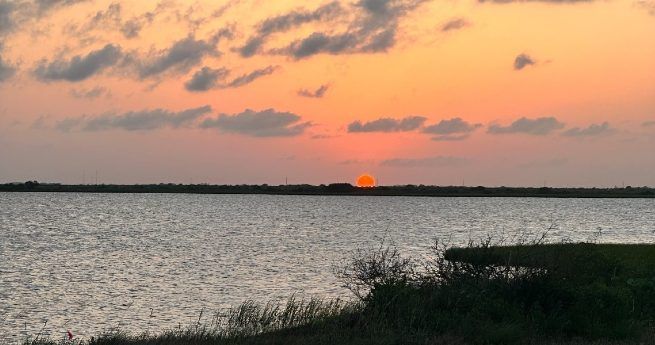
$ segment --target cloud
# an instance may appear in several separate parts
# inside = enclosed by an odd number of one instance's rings
[[[655,15],[655,1],[649,0],[641,0],[636,2],[638,6],[639,6],[647,10],[651,15]]]
[[[77,4],[78,3],[89,1],[90,0],[4,0],[0,0],[0,38],[2,38],[11,32],[15,30],[17,26],[26,22],[32,19],[38,19],[51,10],[58,8]]]
[[[655,121],[645,121],[647,122],[643,122],[642,125],[644,127],[655,127]]]
[[[157,16],[164,12],[165,9],[170,6],[170,3],[165,3],[161,2],[156,6],[154,10],[150,11],[134,16],[126,20],[123,19],[123,8],[120,2],[113,2],[104,10],[97,11],[95,15],[91,16],[84,25],[71,24],[66,27],[69,34],[78,38],[92,31],[97,29],[111,32],[116,31],[120,32],[125,38],[130,39],[138,37],[142,29],[147,25],[153,23]]]
[[[72,82],[78,82],[86,79],[117,63],[122,55],[121,48],[111,44],[107,44],[104,48],[91,52],[85,56],[78,55],[67,61],[63,59],[55,60],[51,62],[43,60],[39,63],[34,72],[38,79],[45,81],[57,81],[64,80]]]
[[[515,59],[513,65],[515,70],[521,70],[526,67],[532,65],[536,64],[536,62],[533,58],[526,54],[521,53],[523,54],[519,54]]]
[[[0,38],[5,34],[13,30],[16,24],[13,16],[18,4],[14,1],[6,0],[0,0]]]
[[[467,20],[463,18],[454,18],[444,23],[440,28],[441,31],[444,32],[452,31],[462,29],[471,26],[471,23]]]
[[[321,85],[319,88],[313,91],[306,89],[302,89],[297,92],[299,96],[303,97],[314,98],[322,98],[328,90],[329,89],[329,85]]]
[[[97,98],[103,96],[109,96],[110,94],[109,90],[100,86],[88,89],[73,89],[69,91],[70,95],[76,98],[83,99],[92,99]]]
[[[167,71],[184,72],[200,63],[205,56],[218,56],[219,53],[215,47],[215,42],[211,42],[203,40],[197,40],[191,35],[183,39],[176,41],[168,48],[152,54],[148,61],[137,62],[139,75],[141,79],[157,76]]]
[[[364,123],[360,121],[354,121],[348,125],[348,132],[352,133],[369,132],[404,132],[416,130],[421,127],[426,120],[426,118],[421,116],[411,116],[402,119],[382,118]]]
[[[261,51],[262,47],[270,35],[281,32],[285,32],[289,30],[300,26],[307,23],[321,21],[334,18],[343,12],[340,2],[334,1],[319,7],[313,11],[301,10],[294,10],[282,15],[269,18],[261,22],[257,25],[256,34],[249,38],[245,44],[236,50],[243,57],[250,57]]]
[[[58,122],[55,126],[57,130],[64,132],[69,132],[79,126],[84,120],[83,116],[82,118],[66,118]]]
[[[288,112],[279,112],[273,109],[268,109],[261,111],[246,109],[245,111],[235,114],[221,114],[215,118],[205,119],[200,125],[201,128],[217,128],[223,132],[239,134],[256,137],[287,137],[296,136],[302,134],[307,128],[311,126],[311,122],[301,122],[301,116]]]
[[[408,158],[397,158],[385,160],[380,163],[381,166],[391,167],[414,168],[425,168],[446,167],[459,166],[468,163],[466,159],[460,157],[444,156],[434,156],[436,157],[420,158],[416,159]]]
[[[272,74],[278,67],[276,66],[269,66],[265,68],[258,69],[235,78],[229,82],[224,81],[231,72],[227,69],[223,68],[217,69],[213,69],[205,67],[195,73],[192,77],[192,79],[185,83],[185,87],[188,91],[197,92],[207,91],[214,88],[235,88],[244,86],[264,76]]]
[[[105,114],[93,117],[81,116],[83,117],[65,119],[57,123],[56,128],[63,131],[69,131],[76,128],[79,128],[84,131],[100,131],[118,129],[130,131],[138,131],[153,130],[167,127],[178,128],[188,126],[198,119],[212,110],[211,106],[207,105],[206,106],[184,110],[179,112],[173,112],[164,109],[160,109],[137,111],[133,111],[120,114]]]
[[[464,140],[474,131],[483,126],[480,124],[473,124],[465,121],[458,117],[447,120],[443,120],[436,124],[423,128],[424,133],[437,135],[431,139],[437,141],[449,141]]]
[[[286,55],[298,60],[318,54],[333,54],[376,53],[385,52],[395,45],[400,19],[428,0],[360,0],[354,4],[355,11],[354,18],[350,19],[346,30],[338,33],[331,32],[314,32],[303,38],[294,41],[284,48],[275,49],[270,52]]]
[[[1,83],[7,80],[12,77],[15,73],[16,72],[16,68],[12,65],[8,63],[3,60],[2,56],[0,56],[0,83]]]
[[[213,69],[208,67],[204,67],[196,72],[189,81],[185,83],[185,87],[188,91],[195,92],[200,92],[209,90],[216,87],[219,81],[223,79],[231,72],[225,68]]]
[[[39,11],[43,12],[59,7],[74,5],[78,3],[89,1],[90,0],[35,0],[34,3],[38,6]]]
[[[432,137],[431,140],[436,141],[462,141],[468,138],[471,135],[466,134],[462,134],[460,135],[440,135]]]
[[[614,129],[610,127],[609,122],[604,122],[601,124],[592,124],[585,128],[575,127],[567,130],[562,133],[563,136],[572,137],[588,137],[604,135],[610,134],[614,132]]]
[[[344,160],[337,163],[340,165],[369,165],[375,162],[368,160],[348,159],[346,160]]]
[[[560,122],[554,117],[543,117],[532,119],[522,117],[508,126],[503,126],[495,124],[489,126],[487,132],[491,134],[503,134],[520,133],[532,135],[546,135],[554,131],[564,128],[564,124]]]
[[[254,71],[240,76],[236,78],[226,85],[228,87],[240,87],[250,83],[261,77],[272,74],[278,67],[276,66],[269,66],[262,69],[258,69]]]

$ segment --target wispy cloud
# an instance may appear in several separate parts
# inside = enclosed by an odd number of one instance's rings
[[[449,20],[441,25],[440,29],[442,32],[446,32],[458,30],[471,26],[470,22],[464,18],[454,18]]]
[[[208,40],[196,39],[190,35],[183,39],[176,41],[168,48],[155,52],[151,52],[149,57],[142,59],[138,59],[132,56],[130,58],[136,64],[139,76],[142,79],[157,76],[167,72],[182,73],[186,72],[191,68],[201,63],[203,58],[207,56],[217,56],[220,54],[216,48],[216,42],[213,40]]]
[[[71,82],[77,82],[85,80],[92,76],[101,72],[105,69],[116,64],[122,56],[122,52],[119,46],[111,44],[107,44],[103,48],[91,52],[84,56],[78,55],[68,60],[62,58],[51,61],[43,60],[39,62],[34,72],[38,79],[45,81],[59,81],[63,80]]]
[[[195,92],[200,92],[209,90],[218,87],[218,83],[222,80],[229,75],[230,71],[225,68],[213,69],[209,67],[203,67],[195,73],[189,81],[185,83],[185,87],[188,91]]]
[[[460,157],[446,156],[433,156],[435,157],[419,158],[397,158],[385,160],[380,163],[381,166],[406,168],[425,168],[446,167],[459,166],[465,164],[468,160]]]
[[[327,4],[323,5],[312,11],[304,10],[294,10],[282,15],[269,18],[259,23],[256,29],[256,34],[250,37],[244,45],[235,50],[243,57],[250,57],[261,51],[263,46],[271,35],[280,32],[285,32],[289,30],[311,22],[323,21],[335,18],[344,11],[339,2],[335,1]]]
[[[411,116],[400,119],[383,118],[363,123],[359,120],[353,122],[348,125],[348,132],[354,133],[367,132],[404,132],[416,130],[421,127],[426,120],[426,118],[421,116]]]
[[[589,137],[607,135],[613,133],[615,130],[611,128],[608,122],[604,122],[601,124],[592,124],[585,128],[575,127],[567,130],[562,133],[563,136],[572,137]]]
[[[255,70],[249,73],[244,74],[236,78],[230,82],[225,86],[229,87],[240,87],[250,83],[261,77],[272,74],[279,66],[269,66],[264,68]]]
[[[299,96],[303,97],[312,98],[322,98],[328,90],[330,86],[326,84],[321,86],[315,90],[302,89],[297,92]]]
[[[97,116],[84,116],[73,118],[67,118],[57,123],[56,128],[62,131],[70,131],[75,129],[79,129],[83,131],[102,131],[118,129],[130,131],[142,131],[159,129],[167,127],[175,128],[188,127],[201,117],[211,112],[212,108],[208,105],[201,107],[183,110],[178,112],[162,109],[158,109],[138,111],[132,111],[120,114],[110,113],[104,114]]]
[[[546,135],[558,130],[564,128],[565,124],[552,117],[543,117],[532,119],[523,117],[506,126],[496,124],[489,125],[487,132],[491,134],[506,134],[519,133],[533,135]]]
[[[271,50],[272,52],[289,56],[295,59],[303,59],[319,54],[332,54],[330,55],[361,53],[376,53],[385,52],[395,45],[400,19],[428,0],[359,0],[354,6],[356,13],[345,31],[339,32],[315,32],[303,38],[297,40],[285,47]]]
[[[110,96],[110,91],[102,86],[98,86],[88,89],[73,89],[69,91],[70,95],[76,98],[83,99],[91,99],[98,98],[102,96]]]
[[[296,114],[288,112],[280,112],[273,109],[268,109],[261,111],[246,109],[245,111],[235,114],[221,114],[214,118],[205,119],[200,125],[201,128],[215,128],[227,133],[232,133],[256,137],[288,137],[300,135],[311,126],[311,122],[301,122],[301,117]]]
[[[208,67],[204,67],[195,73],[190,80],[185,83],[185,87],[188,91],[195,92],[201,92],[219,88],[236,88],[244,86],[251,83],[260,78],[273,73],[279,68],[276,66],[269,66],[264,68],[255,70],[237,77],[230,81],[226,80],[231,71],[225,68],[213,69]]]
[[[464,140],[474,131],[482,126],[482,124],[476,123],[470,123],[458,117],[447,120],[443,120],[436,124],[423,128],[423,132],[425,133],[434,135],[433,140],[438,141],[449,141]]]

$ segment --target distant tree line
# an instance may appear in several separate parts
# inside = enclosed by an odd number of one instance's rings
[[[648,187],[578,188],[527,187],[444,186],[418,185],[381,186],[368,188],[360,188],[347,183],[338,183],[315,185],[304,184],[272,186],[267,184],[257,185],[221,185],[199,184],[175,184],[171,183],[126,185],[105,184],[93,185],[88,184],[76,185],[67,185],[55,183],[40,183],[36,181],[29,181],[22,183],[0,184],[0,192],[64,192],[87,193],[182,193],[205,194],[245,194],[300,195],[360,195],[383,196],[414,196],[459,197],[531,197],[596,198],[610,197],[615,198],[648,198],[655,197],[655,189]]]

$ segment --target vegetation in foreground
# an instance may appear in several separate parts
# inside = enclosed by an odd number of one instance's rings
[[[350,263],[335,270],[345,285],[360,298],[354,302],[291,299],[286,305],[246,303],[215,320],[211,325],[197,325],[156,335],[131,336],[122,334],[109,334],[82,343],[91,345],[206,344],[532,344],[655,344],[655,245],[580,244],[532,244],[499,247],[486,242],[464,248],[446,248],[436,243],[432,259],[420,262],[404,257],[394,248],[382,246],[376,251],[356,253]],[[69,344],[78,342],[31,339],[25,342],[32,345]]]

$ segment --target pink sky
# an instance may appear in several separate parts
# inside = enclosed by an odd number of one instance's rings
[[[598,1],[355,0],[339,1],[203,1],[0,0],[0,182],[33,180],[68,183],[92,182],[97,172],[101,183],[184,183],[255,184],[310,183],[353,182],[360,173],[371,173],[383,184],[496,185],[521,186],[586,186],[655,185],[655,2],[650,0]]]

